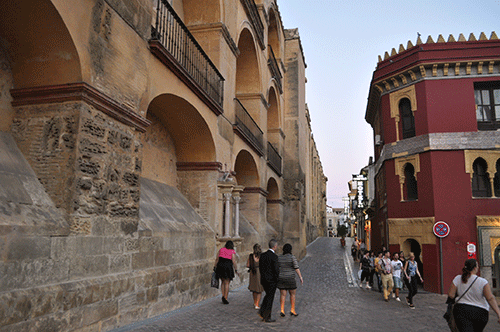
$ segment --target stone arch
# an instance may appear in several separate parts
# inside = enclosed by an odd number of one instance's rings
[[[259,65],[255,40],[250,30],[246,27],[240,32],[238,43],[238,48],[240,51],[240,55],[237,59],[236,78],[236,95],[260,93],[261,89],[260,74]]]
[[[280,29],[279,28],[280,26],[277,12],[273,3],[270,7],[268,17],[269,17],[268,36],[268,43],[271,47],[276,59],[281,59],[280,35],[279,34]]]
[[[223,4],[221,0],[183,0],[183,8],[184,22],[187,26],[194,25],[200,25],[210,23],[223,22],[223,16],[222,18],[223,8]]]
[[[176,172],[179,164],[196,164],[200,166],[216,161],[216,153],[214,141],[208,125],[196,108],[183,98],[170,94],[163,94],[156,97],[150,102],[147,113],[147,117],[152,123],[143,136],[143,176],[175,187],[177,176]]]
[[[238,154],[235,160],[234,166],[235,176],[238,184],[246,187],[255,188],[259,187],[260,180],[256,162],[255,162],[254,158],[250,152],[246,150],[241,150]]]
[[[77,50],[70,34],[58,11],[49,0],[32,1],[24,0],[20,1],[0,1],[0,39],[3,45],[7,45],[7,55],[10,60],[12,72],[14,88],[22,88],[64,84],[82,81],[82,75],[80,61]]]

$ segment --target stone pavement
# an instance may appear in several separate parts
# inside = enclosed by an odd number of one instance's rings
[[[288,296],[285,308],[287,315],[284,319],[279,316],[279,292],[276,293],[273,309],[273,317],[276,323],[266,323],[262,322],[253,306],[252,296],[245,286],[231,291],[229,295],[230,305],[223,305],[219,297],[209,299],[194,305],[167,313],[163,315],[114,330],[113,332],[153,332],[178,331],[359,331],[447,331],[448,328],[442,316],[446,308],[444,295],[421,292],[414,299],[416,309],[412,310],[403,302],[398,302],[392,299],[388,303],[384,302],[381,294],[376,291],[359,288],[355,277],[358,265],[353,263],[349,255],[350,241],[343,250],[338,238],[319,238],[307,247],[308,254],[299,264],[305,283],[297,288],[297,307],[298,317],[289,316],[290,307]],[[496,321],[495,315],[490,309],[490,320],[485,331],[499,331],[500,326]],[[405,293],[400,296],[404,299]]]

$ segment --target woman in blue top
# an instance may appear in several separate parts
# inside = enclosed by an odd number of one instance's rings
[[[415,260],[415,256],[413,252],[409,252],[409,258],[406,262],[404,269],[404,274],[408,281],[408,285],[407,283],[409,294],[406,298],[407,303],[411,309],[415,309],[413,302],[413,298],[417,293],[417,275],[421,282],[423,282],[423,280],[418,269],[417,263]]]

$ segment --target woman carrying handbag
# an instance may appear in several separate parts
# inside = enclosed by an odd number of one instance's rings
[[[489,310],[490,305],[497,315],[500,324],[500,312],[496,300],[486,279],[476,276],[479,269],[478,262],[474,259],[467,259],[462,270],[462,275],[457,275],[451,283],[447,302],[450,308],[454,302],[451,312],[446,312],[445,316],[452,331],[467,332],[479,332],[483,331],[488,321]],[[454,300],[457,295],[460,295],[457,301]],[[453,325],[453,320],[456,325]]]

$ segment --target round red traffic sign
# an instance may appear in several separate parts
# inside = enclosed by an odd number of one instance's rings
[[[450,229],[448,225],[448,224],[443,221],[439,221],[435,223],[433,227],[433,231],[436,236],[442,238],[447,236],[448,234],[449,236]]]

